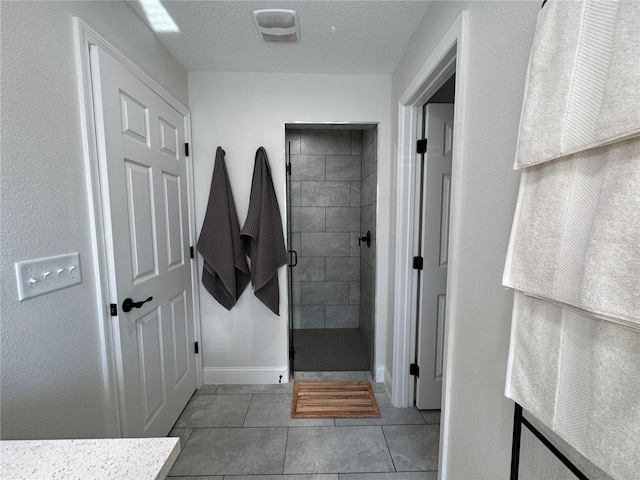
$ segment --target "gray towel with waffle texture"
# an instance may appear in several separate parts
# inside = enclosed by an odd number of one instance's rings
[[[218,146],[216,153],[215,163],[209,198],[203,226],[197,244],[197,248],[204,258],[204,264],[202,280],[203,284],[209,293],[222,305],[229,310],[233,307],[248,284],[250,279],[250,272],[242,246],[240,238],[240,229],[235,206],[224,160],[224,151]]]
[[[256,152],[254,169],[248,214],[241,232],[242,243],[246,253],[251,261],[251,280],[256,297],[278,316],[279,314],[279,290],[277,274],[277,269],[288,262],[280,213],[266,152],[261,146]]]

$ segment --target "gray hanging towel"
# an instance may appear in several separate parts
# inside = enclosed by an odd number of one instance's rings
[[[248,214],[241,233],[243,246],[251,261],[251,278],[255,296],[277,315],[279,315],[279,292],[277,270],[288,262],[287,253],[285,245],[281,218],[266,152],[261,146],[256,152],[254,169]]]
[[[249,282],[250,272],[242,246],[240,238],[240,229],[234,202],[224,160],[224,149],[217,147],[215,164],[207,208],[202,228],[197,245],[197,249],[202,255],[204,259],[202,282],[209,293],[222,305],[229,310],[234,306]]]

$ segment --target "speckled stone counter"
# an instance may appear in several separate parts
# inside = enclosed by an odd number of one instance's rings
[[[62,479],[66,480],[107,479],[164,479],[178,456],[180,451],[179,438],[145,438],[143,439],[95,439],[4,441],[0,442],[0,477],[4,480],[31,479]]]

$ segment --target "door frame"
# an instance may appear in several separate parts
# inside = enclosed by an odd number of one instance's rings
[[[91,78],[89,46],[97,46],[105,50],[117,60],[135,77],[148,87],[184,117],[185,141],[191,145],[191,131],[190,112],[185,106],[138,67],[104,38],[78,17],[73,17],[73,23],[78,89],[79,93],[81,130],[83,139],[83,152],[85,167],[85,179],[89,206],[93,275],[96,292],[95,296],[100,337],[103,381],[106,404],[106,436],[121,437],[126,416],[122,399],[122,386],[117,366],[117,340],[114,335],[112,318],[108,309],[115,287],[115,273],[109,266],[105,238],[106,230],[103,218],[104,208],[101,187],[106,182],[105,173],[100,171],[98,157],[95,116]],[[189,244],[195,246],[196,238],[192,156],[186,156],[187,176],[186,180],[188,203]],[[195,341],[200,342],[201,336],[197,260],[191,259],[192,264],[191,288],[193,292],[194,332]],[[202,355],[196,355],[196,375],[198,388],[203,384]]]
[[[292,120],[283,122],[282,131],[282,137],[284,146],[283,153],[285,172],[288,159],[288,146],[286,140],[287,127],[292,126],[318,126],[318,129],[330,129],[334,126],[338,129],[358,130],[358,127],[368,127],[373,126],[376,131],[376,135],[379,135],[380,129],[380,121],[314,121]],[[379,365],[377,361],[378,356],[382,357],[384,353],[378,346],[379,336],[378,319],[377,294],[378,290],[377,286],[378,276],[374,274],[373,297],[374,310],[373,315],[373,334],[372,355],[370,368],[370,372],[376,381],[381,381],[384,377],[384,367],[381,360]],[[376,183],[376,209],[375,213],[376,231],[376,236],[379,223],[378,219],[379,207],[379,181],[377,179]],[[287,194],[285,197],[286,214],[283,223],[283,227],[286,233],[289,227],[289,199]],[[380,158],[380,142],[378,139],[376,147],[376,158]],[[375,262],[374,268],[378,268],[378,253],[379,249],[376,249],[374,262]],[[288,193],[288,176],[285,175],[284,183],[285,191]],[[290,336],[287,336],[287,356],[291,347],[290,342]],[[290,282],[291,269],[287,268],[287,282]],[[287,366],[289,381],[291,381],[290,361]],[[379,169],[378,162],[376,162],[376,179],[379,178]],[[292,299],[288,297],[287,304],[290,305]],[[293,325],[293,317],[287,320]],[[290,247],[287,241],[287,251]]]
[[[409,366],[415,357],[416,335],[416,322],[415,313],[417,293],[412,266],[417,230],[416,222],[417,208],[416,176],[419,170],[416,147],[422,116],[421,110],[423,105],[445,82],[454,72],[456,76],[455,84],[454,128],[450,230],[449,253],[449,273],[447,281],[448,308],[445,317],[443,395],[440,440],[439,478],[446,478],[447,441],[450,422],[449,414],[450,394],[450,372],[449,368],[454,350],[450,333],[457,315],[456,308],[459,291],[458,287],[457,262],[459,255],[459,234],[462,220],[460,206],[463,165],[465,161],[462,142],[464,125],[463,120],[466,93],[468,34],[468,12],[464,10],[449,29],[431,55],[402,95],[398,103],[398,148],[396,213],[397,223],[396,233],[395,302],[394,306],[393,357],[391,388],[391,399],[394,406],[407,407],[413,403],[413,377],[409,375]]]

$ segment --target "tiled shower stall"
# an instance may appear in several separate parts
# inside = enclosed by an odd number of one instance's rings
[[[366,345],[370,359],[373,353],[374,291],[376,237],[375,223],[377,182],[377,134],[374,124],[369,127],[327,126],[323,128],[286,128],[286,138],[291,164],[289,217],[291,249],[298,253],[298,265],[292,269],[292,304],[294,329],[358,329]],[[365,236],[368,230],[371,234],[370,248],[364,240],[359,245],[359,238]]]

